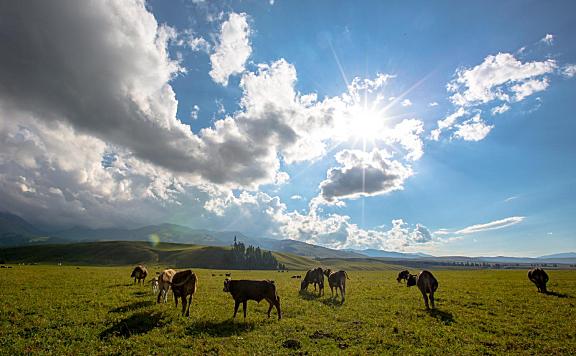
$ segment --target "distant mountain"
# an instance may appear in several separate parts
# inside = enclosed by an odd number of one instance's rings
[[[0,221],[1,231],[5,231],[9,235],[5,238],[0,237],[0,247],[19,246],[42,243],[57,243],[103,241],[144,241],[201,245],[210,246],[232,246],[235,237],[246,245],[258,246],[271,251],[288,253],[306,257],[319,258],[344,258],[365,257],[364,255],[352,252],[331,249],[293,240],[281,240],[250,237],[236,231],[213,231],[201,229],[196,229],[174,224],[167,224],[151,225],[133,229],[112,228],[104,229],[94,229],[79,227],[74,227],[70,229],[50,232],[49,236],[17,216],[5,213],[5,218]]]
[[[352,252],[368,257],[390,258],[403,259],[413,259],[435,257],[429,254],[419,253],[405,253],[389,251],[374,249],[367,249],[361,250],[347,249],[346,251]]]
[[[538,257],[540,259],[560,258],[564,259],[569,258],[576,258],[576,252],[568,252],[566,253],[558,253],[556,254],[546,255]]]

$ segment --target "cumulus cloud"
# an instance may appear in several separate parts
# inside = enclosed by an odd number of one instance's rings
[[[364,196],[370,196],[382,194],[402,189],[404,181],[413,174],[411,168],[389,158],[389,154],[384,151],[376,149],[368,153],[357,150],[343,150],[336,155],[336,161],[342,165],[340,167],[332,168],[327,172],[327,179],[320,183],[321,197],[328,202],[333,202],[343,198],[356,198]]]
[[[492,108],[491,111],[492,115],[493,115],[501,114],[507,112],[510,108],[510,106],[506,104],[502,104],[502,105]]]
[[[551,34],[546,34],[540,41],[548,45],[552,45],[554,40],[554,36]]]
[[[485,138],[494,126],[486,124],[481,118],[479,114],[472,118],[460,124],[456,125],[456,130],[454,133],[454,138],[460,138],[466,141],[479,141]]]
[[[243,13],[239,14],[230,12],[228,20],[222,24],[218,42],[213,53],[210,57],[212,68],[209,74],[215,82],[225,86],[228,84],[228,78],[232,75],[242,73],[245,68],[245,63],[252,51],[249,39],[250,35],[250,29],[247,19],[247,15]]]
[[[401,103],[402,106],[404,107],[408,107],[412,106],[412,102],[408,99],[404,99]]]
[[[454,233],[459,234],[469,234],[481,232],[486,231],[495,230],[504,228],[518,224],[524,221],[525,217],[519,216],[513,216],[515,217],[510,217],[482,224],[473,225],[457,231]]]

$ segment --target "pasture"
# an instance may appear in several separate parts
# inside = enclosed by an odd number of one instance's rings
[[[133,285],[129,277],[133,266],[118,267],[54,266],[20,266],[0,270],[0,354],[9,355],[31,353],[82,354],[325,354],[333,353],[356,354],[576,354],[576,319],[574,313],[576,302],[576,272],[550,270],[549,295],[537,293],[535,286],[527,280],[526,271],[456,271],[432,270],[440,284],[436,296],[437,310],[426,312],[419,290],[395,282],[397,271],[349,271],[346,302],[342,305],[331,299],[328,286],[324,297],[317,297],[310,286],[310,293],[298,294],[300,280],[289,278],[302,272],[281,273],[269,271],[230,271],[235,279],[274,279],[281,299],[283,319],[278,321],[274,310],[270,319],[266,319],[267,303],[249,301],[246,322],[240,312],[235,321],[231,320],[234,304],[230,295],[222,291],[225,271],[194,269],[199,278],[198,291],[194,297],[189,318],[181,317],[170,292],[168,304],[156,304],[148,282],[145,286]],[[162,268],[147,266],[152,276]]]

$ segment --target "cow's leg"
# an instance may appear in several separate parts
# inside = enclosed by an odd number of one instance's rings
[[[175,301],[175,306],[178,307],[178,295],[177,297],[176,293],[173,293]]]
[[[189,311],[192,301],[192,295],[191,293],[189,297],[188,304],[186,314],[187,317],[189,317]]]
[[[280,320],[282,316],[280,304],[280,298],[278,295],[276,298],[275,305],[278,315],[278,320]]]
[[[331,295],[333,299],[334,297],[334,295],[333,286],[330,286],[331,290]],[[336,288],[336,297],[338,292],[338,291]]]
[[[186,315],[185,314],[185,313],[187,306],[187,301],[186,296],[184,293],[181,297],[182,301],[182,316]]]
[[[342,285],[338,288],[340,288],[341,297],[342,299],[342,303],[344,302],[345,298],[345,292],[343,287]]]
[[[272,300],[268,299],[266,299],[269,304],[269,308],[267,312],[268,319],[270,316],[270,314],[272,309],[275,304]]]
[[[163,293],[163,289],[161,289],[158,294],[157,299],[157,303],[160,303],[161,297],[162,299],[164,297]]]
[[[235,318],[240,304],[240,301],[236,301],[235,299],[235,303],[234,312],[233,318]]]
[[[430,302],[433,310],[435,308],[434,299],[434,292],[432,291],[429,296]]]
[[[243,302],[243,311],[244,319],[246,319],[247,305],[247,300],[246,300],[244,301]]]
[[[423,297],[426,308],[427,309],[429,309],[429,305],[428,298],[427,294],[424,292],[422,292]]]

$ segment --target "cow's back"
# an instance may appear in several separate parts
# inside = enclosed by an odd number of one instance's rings
[[[431,272],[424,270],[419,273],[417,280],[417,285],[420,290],[424,293],[431,293],[435,292],[438,287],[438,283],[436,279],[432,274]]]
[[[176,274],[176,271],[172,269],[166,269],[160,274],[159,278],[159,282],[162,283],[171,283],[175,274]]]
[[[276,288],[274,283],[270,281],[239,280],[231,280],[229,285],[229,289],[231,294],[235,300],[253,300],[260,301],[266,298],[270,299],[275,300],[277,296],[276,293]]]

